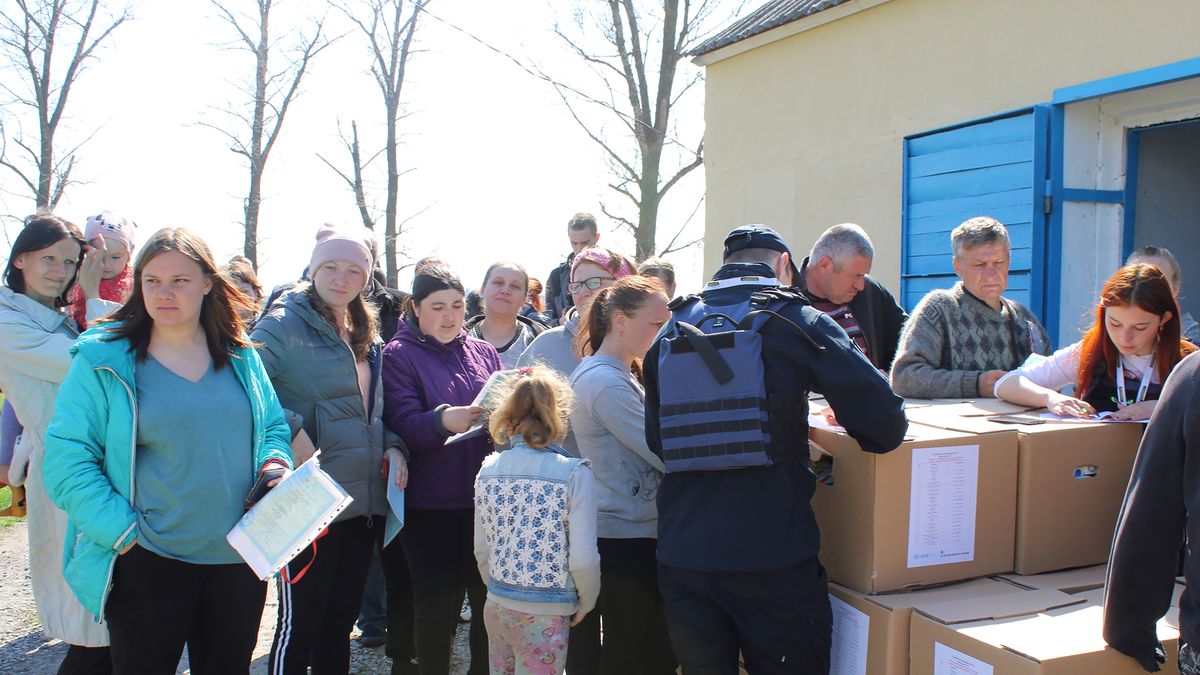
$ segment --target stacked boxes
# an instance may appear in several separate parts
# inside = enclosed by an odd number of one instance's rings
[[[1016,673],[1034,675],[1141,672],[1136,662],[1106,647],[1101,638],[1103,567],[1144,425],[1132,424],[1040,421],[1037,413],[1000,401],[909,401],[910,434],[899,448],[882,455],[866,454],[844,431],[811,417],[814,450],[832,458],[832,468],[811,499],[822,533],[822,561],[828,572],[835,619],[834,673],[897,675],[908,673]],[[1160,638],[1172,653],[1177,642],[1177,622],[1170,616],[1159,625]],[[1016,424],[989,419],[998,415],[1016,415]]]
[[[1012,569],[1021,574],[1035,574],[1048,571],[1106,563],[1116,522],[1145,425],[1136,423],[1115,423],[1047,422],[1039,424],[1005,424],[981,415],[965,414],[962,406],[945,408],[935,405],[910,411],[910,420],[943,428],[986,435],[1016,431],[1018,435],[1018,465],[1015,555]],[[1013,417],[1036,422],[1042,421],[1033,413]]]

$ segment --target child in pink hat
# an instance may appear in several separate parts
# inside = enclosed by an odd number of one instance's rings
[[[83,235],[91,248],[88,255],[103,255],[103,270],[99,291],[100,299],[124,303],[132,289],[132,269],[129,264],[135,247],[134,238],[136,223],[110,211],[105,211],[87,219]],[[80,286],[76,285],[73,292],[70,313],[82,329],[86,329],[86,299]]]

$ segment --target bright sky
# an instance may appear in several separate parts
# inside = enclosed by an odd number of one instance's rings
[[[488,263],[516,259],[540,279],[569,252],[564,224],[575,211],[591,211],[600,218],[602,243],[632,255],[633,238],[601,215],[600,201],[626,209],[606,186],[610,178],[600,150],[573,121],[552,87],[448,25],[425,16],[416,36],[421,52],[411,56],[404,97],[410,116],[401,121],[401,170],[414,169],[401,178],[400,219],[416,213],[400,243],[416,258],[434,254],[448,261],[469,287],[477,286]],[[196,122],[224,123],[220,109],[241,103],[238,86],[253,74],[250,54],[222,49],[232,34],[207,1],[182,0],[135,4],[135,21],[122,25],[73,89],[60,135],[63,148],[95,132],[80,152],[75,177],[87,182],[70,187],[57,211],[82,226],[88,214],[111,208],[139,222],[139,240],[163,226],[183,226],[201,232],[222,262],[241,250],[242,201],[247,194],[248,169],[219,133]],[[323,222],[360,222],[350,189],[316,154],[348,168],[348,155],[338,136],[339,120],[348,133],[351,120],[357,120],[365,155],[383,146],[383,102],[368,72],[369,57],[364,39],[336,11],[329,11],[327,29],[345,36],[318,57],[268,162],[260,224],[260,275],[267,286],[293,279],[307,263],[317,226]],[[556,16],[569,27],[572,15],[566,1],[507,3],[490,0],[432,1],[430,12],[578,88],[599,94],[594,77],[551,31]],[[703,193],[702,167],[672,189],[659,216],[660,247],[692,215]],[[292,36],[303,15],[316,16],[330,5],[324,1],[289,0],[278,7],[270,25],[276,35]],[[702,131],[702,87],[695,87],[676,112],[678,138],[693,147]],[[8,171],[0,173],[0,212],[31,213],[34,204]],[[702,278],[699,246],[668,256],[677,266],[682,292],[697,288]],[[384,193],[384,158],[368,167],[375,200],[382,208]],[[682,240],[703,235],[702,203]],[[18,226],[10,222],[0,248],[5,259]],[[605,120],[598,107],[581,102],[580,109]],[[7,82],[22,75],[6,66],[0,75]],[[697,73],[698,67],[685,60],[680,75]],[[251,0],[228,0],[238,8],[253,9]],[[716,16],[711,25],[721,27],[733,17]],[[411,280],[402,273],[401,288]]]

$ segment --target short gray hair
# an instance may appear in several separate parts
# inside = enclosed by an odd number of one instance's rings
[[[672,263],[660,257],[651,257],[640,263],[637,270],[639,275],[655,277],[660,279],[665,283],[669,285],[675,283],[675,271]]]
[[[824,257],[828,257],[834,262],[834,271],[837,271],[854,256],[859,256],[870,259],[874,258],[874,250],[871,240],[863,228],[853,223],[842,223],[829,228],[819,236],[813,246],[809,256],[810,264],[815,264]]]
[[[954,259],[960,259],[963,252],[967,249],[1001,242],[1011,251],[1011,241],[1006,227],[996,219],[986,216],[978,216],[969,219],[957,226],[951,233],[953,255]]]
[[[764,263],[770,265],[774,265],[782,255],[782,252],[773,249],[761,248],[745,248],[733,252],[724,258],[724,263]]]

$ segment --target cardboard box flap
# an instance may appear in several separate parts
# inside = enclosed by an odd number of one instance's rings
[[[1103,427],[1128,426],[1102,422],[1042,420],[1039,416],[1045,409],[1036,409],[1003,414],[1024,418],[1030,418],[1033,424],[1017,424],[997,422],[990,419],[1002,413],[964,414],[959,408],[951,406],[933,406],[912,411],[908,416],[909,420],[920,424],[955,431],[983,434],[1014,430],[1024,434],[1033,434],[1075,431]]]
[[[1040,663],[1081,654],[1105,651],[1106,645],[1102,636],[1103,608],[1087,602],[1074,610],[1051,616],[1042,614],[1014,621],[985,624],[959,629],[962,633],[978,640],[999,646],[1006,650]],[[1157,626],[1158,638],[1164,641],[1176,639],[1179,632],[1164,620],[1160,620]]]
[[[1107,565],[1095,565],[1095,566],[1035,575],[1020,575],[1012,574],[998,575],[999,578],[1033,590],[1056,590],[1070,594],[1074,594],[1101,588],[1105,582]]]
[[[985,417],[991,414],[1014,414],[1033,410],[1039,406],[1029,406],[1018,404],[1001,399],[934,399],[931,406],[947,408],[955,414],[966,417]]]
[[[869,600],[890,610],[916,607],[925,604],[934,604],[972,598],[989,597],[1023,591],[1009,583],[987,578],[981,578],[928,588],[864,596]]]
[[[1019,589],[1014,592],[1006,592],[983,596],[952,598],[931,602],[922,602],[914,606],[914,610],[939,622],[949,625],[988,620],[996,620],[1039,613],[1054,608],[1083,603],[1083,599],[1077,596],[1072,596],[1056,590],[1027,590]]]
[[[1162,618],[1168,625],[1178,629],[1178,610],[1184,588],[1177,584],[1174,588],[1170,605],[1166,615]],[[1089,604],[1103,607],[1105,589],[1103,587],[1075,594],[1073,596],[1082,598]]]

